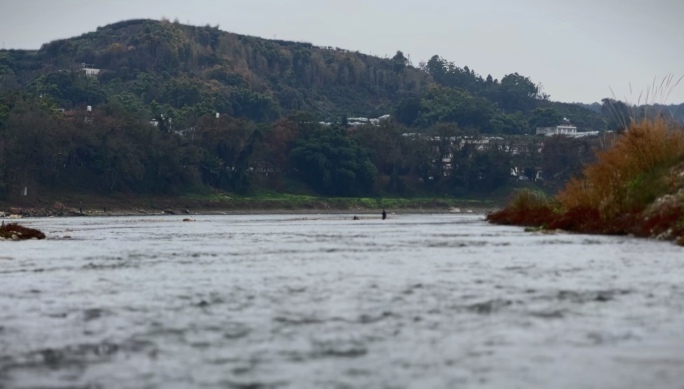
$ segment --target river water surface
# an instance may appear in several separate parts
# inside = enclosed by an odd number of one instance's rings
[[[23,220],[22,224],[43,230],[49,237],[46,241],[0,242],[0,388],[650,388],[684,389],[684,250],[672,244],[624,237],[526,233],[520,228],[488,225],[481,215],[441,214],[392,214],[384,221],[374,214],[353,222],[351,215],[259,215],[195,216],[191,223],[174,216],[44,219]]]

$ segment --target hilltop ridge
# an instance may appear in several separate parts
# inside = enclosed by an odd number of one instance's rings
[[[431,81],[430,76],[411,66],[395,67],[392,61],[336,48],[316,47],[309,43],[269,40],[221,31],[215,27],[196,27],[165,21],[143,20],[129,20],[105,26],[77,37],[58,40],[46,44],[36,51],[9,50],[0,62],[8,73],[16,74],[18,84],[41,93],[50,94],[67,107],[81,104],[98,105],[112,98],[129,99],[131,104],[144,105],[127,107],[139,110],[155,101],[164,111],[175,111],[177,116],[199,116],[207,110],[258,121],[269,121],[292,111],[309,111],[332,117],[347,114],[379,116],[389,111],[401,93],[420,93]],[[81,65],[96,69],[98,82],[83,83],[65,91],[66,83],[79,84],[76,80],[66,78],[65,70],[78,71]],[[49,87],[56,84],[59,90]]]

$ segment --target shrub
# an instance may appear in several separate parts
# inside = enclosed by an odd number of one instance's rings
[[[556,197],[553,203],[537,194],[528,191],[520,192],[505,209],[489,215],[488,220],[495,223],[534,226],[588,233],[619,234],[630,234],[676,240],[684,245],[684,131],[661,118],[633,123],[616,141],[613,146],[597,154],[597,162],[585,168],[582,178],[573,178]]]
[[[597,210],[603,219],[610,219],[622,214],[642,211],[658,196],[667,192],[667,182],[661,178],[666,171],[684,158],[684,133],[665,120],[660,119],[646,120],[632,124],[610,149],[598,153],[597,162],[585,168],[582,179],[572,179],[556,198],[564,212],[577,207]]]
[[[487,215],[487,220],[493,223],[511,225],[536,226],[542,226],[548,224],[553,218],[554,213],[552,204],[543,193],[525,189],[516,193],[514,197],[507,207],[499,211],[494,212]]]

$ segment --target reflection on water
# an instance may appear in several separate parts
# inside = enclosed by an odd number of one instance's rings
[[[364,216],[358,221],[347,215],[197,216],[194,222],[182,222],[182,217],[43,219],[23,222],[47,232],[47,241],[0,242],[0,388],[188,388],[468,388],[674,388],[684,382],[684,262],[681,248],[665,243],[627,238],[529,234],[518,228],[487,225],[478,215],[421,215]]]

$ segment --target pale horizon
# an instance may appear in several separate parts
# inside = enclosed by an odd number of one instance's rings
[[[181,0],[103,1],[64,0],[57,2],[44,0],[4,1],[0,6],[0,41],[5,49],[36,49],[50,41],[75,37],[109,24],[132,19],[176,19],[182,24],[219,26],[222,31],[273,39],[309,42],[317,46],[330,46],[382,57],[391,57],[398,49],[410,57],[414,65],[438,55],[460,67],[467,66],[485,78],[488,74],[497,79],[516,72],[541,85],[552,101],[593,103],[609,97],[636,104],[651,103],[676,104],[684,103],[684,82],[674,85],[684,74],[684,53],[680,48],[680,37],[684,31],[679,19],[684,13],[684,1],[660,0],[647,3],[629,0],[585,0],[546,2],[539,0],[519,0],[515,2],[485,0],[476,2],[438,0],[397,4],[388,0],[351,0],[344,3],[330,0],[264,0],[242,1],[196,0],[191,5]],[[670,87],[658,88],[666,77],[671,77]]]

